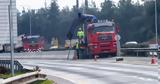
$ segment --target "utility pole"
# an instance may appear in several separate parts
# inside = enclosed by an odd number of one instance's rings
[[[156,39],[156,43],[158,49],[158,38],[157,25],[157,0],[155,0],[155,29]]]
[[[79,0],[76,0],[76,12],[78,15],[79,11]]]
[[[84,0],[84,3],[83,14],[87,13],[88,5],[88,0]],[[85,31],[85,24],[83,24],[83,31]]]
[[[30,37],[32,34],[32,25],[31,14],[31,10],[29,10],[29,20],[30,32]]]
[[[45,4],[45,10],[47,8],[47,4],[46,0],[45,1],[44,6]]]
[[[13,77],[14,75],[14,56],[13,58],[14,54],[14,45],[13,47],[14,42],[13,29],[13,17],[12,10],[13,12],[12,7],[12,0],[10,0],[10,2],[8,6],[9,22],[9,26],[10,38],[10,47],[11,45],[10,49],[11,53],[10,51],[11,61],[11,71]]]
[[[78,11],[79,8],[79,0],[76,0],[76,7]]]
[[[85,0],[85,7],[84,12],[87,13],[88,7],[88,0]]]

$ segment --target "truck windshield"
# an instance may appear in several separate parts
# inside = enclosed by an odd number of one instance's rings
[[[32,44],[33,44],[38,42],[38,38],[27,38],[29,39],[24,39],[24,43],[25,42]]]
[[[32,38],[28,39],[29,43],[37,43],[38,42],[38,38]]]
[[[113,32],[114,31],[114,27],[112,26],[101,26],[99,27],[94,27],[93,32],[93,33],[100,32]]]

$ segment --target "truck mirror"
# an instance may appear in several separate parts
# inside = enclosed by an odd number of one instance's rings
[[[91,33],[92,33],[93,29],[92,27],[88,27],[88,32]]]
[[[116,25],[115,32],[118,33],[120,32],[120,29],[118,25]]]

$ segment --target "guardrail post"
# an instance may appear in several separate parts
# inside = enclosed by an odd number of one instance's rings
[[[138,50],[137,52],[137,58],[139,55]]]
[[[11,69],[11,61],[9,60],[0,60],[0,66],[4,67],[8,69]],[[14,70],[22,70],[23,68],[23,67],[18,61],[14,61],[14,66],[12,67],[15,67]]]

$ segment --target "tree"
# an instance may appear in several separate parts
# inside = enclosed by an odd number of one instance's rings
[[[134,41],[132,40],[136,41],[139,40],[137,41],[141,40],[139,38],[135,38],[135,34],[139,33],[138,30],[139,30],[142,23],[141,17],[142,15],[142,11],[139,5],[137,4],[135,4],[131,1],[133,0],[120,0],[118,4],[118,7],[116,11],[116,20],[120,25],[121,31],[120,33],[122,37],[122,42],[130,41]],[[135,25],[139,24],[139,26],[137,26]],[[140,22],[140,24],[138,23],[136,22]],[[137,24],[134,24],[135,23]]]
[[[88,8],[87,13],[90,14],[94,15],[98,17],[100,16],[98,16],[99,14],[98,15],[99,12],[95,2],[93,0]]]
[[[49,25],[47,27],[47,31],[48,35],[47,33],[46,35],[50,42],[53,37],[57,37],[59,32],[58,33],[58,29],[59,19],[60,21],[59,16],[59,7],[56,0],[52,0],[50,7],[48,11],[48,15],[49,19],[48,17],[49,22],[48,23]]]
[[[101,12],[101,18],[99,19],[109,19],[109,20],[113,19],[115,14],[114,15],[115,6],[111,0],[105,0],[101,5],[101,9],[102,7]]]
[[[119,24],[120,28],[120,34],[122,38],[121,41],[123,43],[127,41],[132,41],[143,42],[155,37],[155,24],[154,3],[153,1],[149,2],[144,2],[144,4],[140,4],[139,2],[133,3],[132,1],[134,0],[120,0],[118,4],[116,5],[110,0],[105,0],[101,5],[101,10],[97,8],[95,3],[93,0],[91,4],[90,3],[87,9],[87,13],[90,14],[97,16],[98,19],[103,19],[101,20],[107,19],[111,20],[113,18],[115,22],[115,23]],[[73,6],[72,10],[67,7],[65,7],[61,10],[59,10],[59,7],[57,3],[57,0],[52,0],[50,7],[46,8],[42,8],[37,10],[25,11],[24,9],[22,13],[19,12],[17,15],[18,19],[18,34],[28,34],[29,36],[29,17],[31,14],[32,22],[32,33],[35,35],[39,35],[44,36],[49,42],[53,37],[57,37],[62,44],[63,44],[65,39],[67,39],[66,36],[69,30],[69,29],[74,22],[75,17],[78,17],[77,10],[75,6]],[[160,4],[160,0],[157,0],[158,22],[158,34],[160,31]],[[80,7],[79,12],[82,12],[83,8],[83,7],[84,6]],[[78,27],[81,26],[80,24]]]

